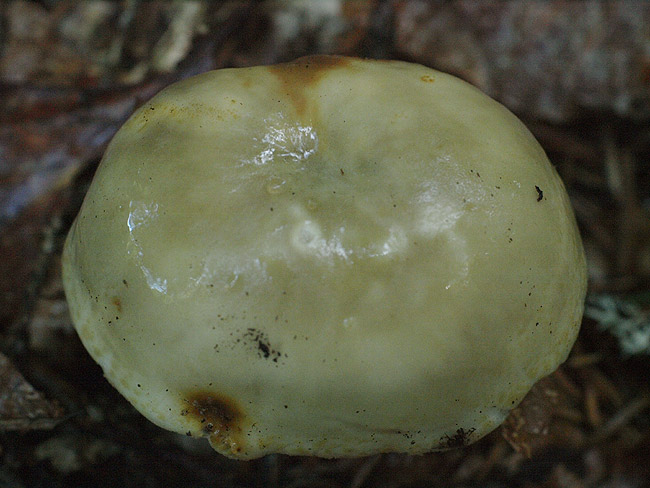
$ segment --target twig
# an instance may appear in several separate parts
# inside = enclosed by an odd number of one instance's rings
[[[380,453],[367,459],[356,472],[350,484],[350,488],[360,488],[365,482],[368,477],[372,471],[377,465],[382,457]]]
[[[593,433],[589,440],[589,444],[597,444],[607,439],[615,434],[619,431],[635,417],[641,413],[650,406],[650,392],[643,392],[640,396],[633,400],[611,417],[607,423]]]

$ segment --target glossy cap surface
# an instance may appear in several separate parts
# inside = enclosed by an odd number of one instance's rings
[[[65,244],[64,283],[73,319],[83,343],[114,386],[151,421],[170,430],[208,438],[216,450],[230,457],[252,458],[275,452],[329,457],[362,455],[390,451],[421,453],[470,443],[497,427],[537,380],[564,362],[579,330],[586,285],[585,259],[570,204],[561,181],[532,135],[509,111],[465,82],[417,64],[320,56],[275,66],[213,71],[171,85],[138,110],[112,140]]]

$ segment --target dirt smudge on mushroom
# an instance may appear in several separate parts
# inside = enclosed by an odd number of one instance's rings
[[[181,412],[181,416],[188,416],[198,423],[202,432],[209,437],[209,441],[213,445],[227,446],[232,453],[239,453],[243,448],[241,423],[244,417],[243,411],[234,400],[226,396],[212,392],[197,391],[184,396],[186,406]]]
[[[118,313],[121,313],[122,311],[122,305],[121,298],[117,296],[113,296],[111,302],[116,309]]]
[[[256,328],[248,328],[243,336],[244,340],[250,345],[259,358],[268,359],[276,363],[277,363],[279,359],[286,355],[284,355],[278,350],[272,346],[266,333]]]
[[[308,98],[305,92],[306,88],[317,83],[325,74],[331,70],[347,66],[350,62],[348,58],[336,56],[322,55],[314,55],[300,58],[292,62],[270,66],[268,67],[269,71],[277,77],[285,90],[286,95],[291,99],[299,116],[303,116],[306,111],[308,103]]]
[[[476,429],[472,428],[466,430],[462,428],[457,429],[455,433],[451,435],[446,434],[440,438],[438,445],[438,449],[450,449],[462,447],[471,443],[470,437]]]

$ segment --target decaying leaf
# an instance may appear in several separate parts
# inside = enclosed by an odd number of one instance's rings
[[[553,384],[552,377],[547,377],[537,382],[518,407],[512,410],[502,427],[502,435],[518,453],[530,458],[535,448],[544,444],[544,440],[548,433],[553,411],[553,407],[557,394]]]
[[[23,430],[40,430],[53,428],[62,417],[63,411],[57,404],[46,399],[28,383],[7,357],[0,353],[0,431]]]

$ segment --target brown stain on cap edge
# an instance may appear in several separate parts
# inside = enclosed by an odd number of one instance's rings
[[[244,418],[244,413],[234,400],[224,395],[205,391],[197,391],[184,395],[183,400],[185,406],[181,412],[182,416],[190,417],[199,428],[202,434],[208,436],[211,444],[214,448],[223,453],[227,451],[235,455],[243,450],[242,433],[241,424]]]
[[[345,67],[349,65],[352,58],[342,56],[328,55],[314,55],[299,58],[291,62],[268,66],[269,71],[277,77],[282,85],[286,95],[291,99],[298,115],[301,116],[305,114],[308,104],[308,99],[305,92],[305,89],[315,84],[328,72],[334,69]]]

